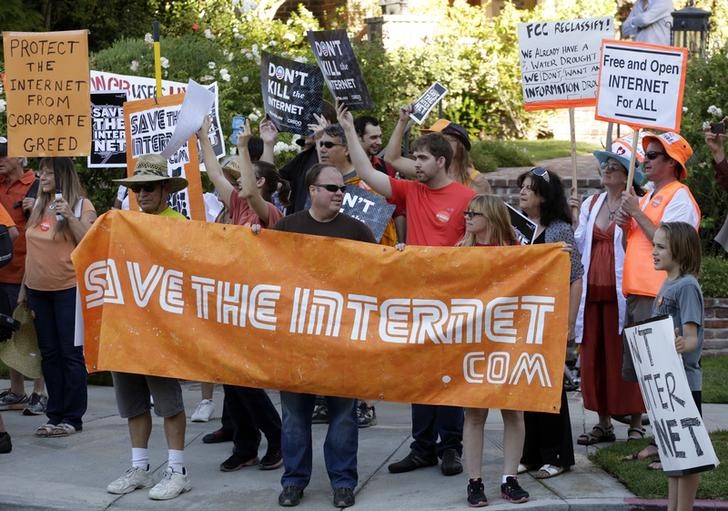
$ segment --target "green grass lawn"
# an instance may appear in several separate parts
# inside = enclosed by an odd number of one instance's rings
[[[538,161],[563,157],[567,157],[571,155],[571,143],[567,140],[560,140],[546,139],[544,140],[526,140],[514,141],[513,144],[526,151],[533,161]],[[577,142],[576,147],[578,155],[591,155],[593,151],[602,149],[601,145],[583,142]]]
[[[638,451],[648,444],[648,439],[636,441],[624,442],[618,442],[611,446],[600,449],[591,458],[598,465],[618,479],[632,492],[641,498],[667,498],[667,478],[662,471],[647,470],[648,461],[621,461],[624,456]],[[697,499],[713,499],[728,500],[728,444],[728,431],[719,431],[709,434],[718,459],[724,461],[717,468],[703,473],[697,495]]]
[[[702,403],[728,403],[728,385],[725,383],[728,382],[728,356],[723,355],[721,356],[714,356],[704,357],[700,360],[703,371],[703,380]]]

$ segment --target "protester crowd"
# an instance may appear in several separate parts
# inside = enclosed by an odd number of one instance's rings
[[[676,345],[682,356],[695,404],[700,405],[703,316],[701,291],[695,277],[699,271],[700,247],[696,233],[701,211],[684,183],[692,147],[678,133],[646,134],[639,149],[623,146],[595,152],[604,191],[585,200],[569,199],[558,174],[540,166],[518,176],[518,206],[537,227],[533,243],[560,243],[570,256],[568,334],[563,343],[579,343],[584,407],[598,412],[599,422],[577,442],[586,445],[616,441],[611,415],[629,415],[628,440],[646,436],[640,420],[645,409],[621,331],[624,325],[642,321],[671,307],[677,331]],[[278,134],[271,120],[261,122],[257,139],[248,123],[237,139],[237,155],[218,163],[208,138],[209,120],[197,131],[203,161],[215,191],[208,198],[209,221],[267,229],[377,243],[368,226],[339,212],[348,187],[361,187],[381,195],[396,208],[380,243],[406,250],[410,246],[500,246],[518,244],[504,201],[490,193],[487,177],[475,169],[469,156],[471,140],[466,129],[445,119],[436,120],[411,146],[411,156],[401,151],[411,109],[403,106],[391,139],[383,151],[378,119],[366,116],[355,119],[346,107],[325,104],[298,155],[277,170],[272,155]],[[21,373],[11,370],[11,387],[0,395],[0,410],[23,410],[24,415],[46,415],[47,420],[34,431],[36,436],[53,438],[81,433],[87,404],[86,375],[82,348],[74,343],[76,280],[70,254],[96,219],[94,205],[87,199],[70,158],[43,158],[37,176],[22,158],[7,157],[7,138],[0,138],[0,221],[15,236],[13,261],[0,269],[0,314],[12,315],[17,303],[34,311],[43,377],[35,380],[29,396]],[[203,443],[233,441],[231,456],[219,464],[225,473],[254,465],[265,471],[283,467],[279,505],[296,506],[302,499],[312,471],[311,423],[329,423],[324,455],[335,507],[355,505],[359,429],[377,424],[373,403],[348,398],[281,392],[282,418],[263,389],[224,385],[223,427],[203,437]],[[192,487],[184,456],[186,417],[178,380],[113,372],[119,415],[128,420],[131,449],[130,468],[106,490],[121,495],[150,485],[149,498],[171,500]],[[393,474],[439,465],[445,477],[463,473],[463,456],[468,476],[466,500],[473,508],[488,505],[482,478],[483,429],[489,410],[412,403],[411,452],[387,468]],[[519,483],[518,474],[531,470],[536,478],[551,478],[569,471],[575,462],[566,394],[562,388],[560,412],[553,414],[501,409],[504,423],[501,497],[514,503],[527,502],[530,494]],[[169,195],[188,186],[184,177],[169,177],[165,158],[150,153],[139,158],[129,178],[119,180],[144,213],[185,221],[168,203]],[[152,481],[148,445],[152,427],[151,410],[163,419],[169,462],[160,482]],[[699,475],[670,477],[671,496],[682,510],[695,498]],[[728,190],[728,165],[724,154],[725,136],[706,132],[706,143],[714,156],[717,182]],[[644,163],[630,190],[625,191],[631,151]],[[199,420],[208,420],[212,393],[209,387],[194,415]],[[10,452],[12,443],[0,420],[0,452]],[[267,451],[259,458],[261,434],[266,437]],[[655,456],[655,448],[638,456]]]

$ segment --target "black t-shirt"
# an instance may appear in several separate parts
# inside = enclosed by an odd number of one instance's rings
[[[283,218],[276,223],[273,229],[288,232],[307,234],[321,236],[334,237],[366,242],[377,243],[370,229],[363,223],[347,215],[339,213],[333,220],[326,222],[320,222],[314,219],[307,210],[295,213]]]
[[[280,169],[280,175],[290,182],[291,190],[291,206],[288,212],[295,212],[302,211],[305,207],[308,196],[308,190],[305,184],[305,176],[307,172],[314,164],[318,163],[318,155],[314,146],[298,154]]]

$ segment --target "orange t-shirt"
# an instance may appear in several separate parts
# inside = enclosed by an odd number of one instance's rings
[[[63,233],[55,234],[56,219],[54,213],[50,212],[43,215],[39,223],[33,226],[29,225],[26,232],[27,248],[25,278],[25,285],[31,289],[41,291],[58,291],[72,288],[76,286],[76,277],[70,254],[76,248],[76,243],[70,233]],[[84,198],[81,215],[89,211],[95,211],[91,202]]]
[[[0,201],[12,218],[15,225],[18,229],[19,235],[13,242],[13,257],[9,264],[0,270],[0,283],[15,284],[21,284],[25,267],[26,245],[25,231],[27,219],[22,207],[16,207],[25,197],[36,178],[34,173],[30,170],[26,170],[18,180],[9,185],[6,180],[0,180]]]

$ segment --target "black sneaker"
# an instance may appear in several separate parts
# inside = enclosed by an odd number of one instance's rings
[[[468,483],[467,492],[467,500],[470,507],[484,507],[488,505],[488,501],[484,492],[484,485],[481,478],[476,479],[470,479]]]
[[[283,463],[282,454],[280,449],[269,449],[264,456],[260,461],[259,468],[261,470],[271,470],[279,468]]]
[[[207,444],[220,443],[225,442],[232,441],[232,432],[224,429],[220,428],[210,433],[203,435],[202,442]]]
[[[285,507],[292,507],[297,506],[300,502],[303,496],[304,490],[302,487],[292,486],[285,486],[279,495],[278,500],[279,505]]]
[[[326,424],[329,422],[328,415],[328,409],[326,404],[316,404],[312,416],[312,424]]]
[[[443,475],[450,476],[462,473],[463,469],[461,458],[455,449],[447,449],[443,452],[441,464],[441,470]]]
[[[0,453],[10,453],[12,449],[11,436],[6,432],[2,432],[0,435]]]
[[[517,478],[510,476],[506,478],[506,483],[501,484],[501,494],[502,498],[513,503],[523,503],[528,501],[530,496],[529,493],[522,489],[519,484]]]
[[[335,488],[333,496],[333,506],[340,508],[352,507],[355,503],[355,497],[353,489],[349,488]]]
[[[257,456],[247,459],[244,458],[235,453],[233,453],[230,457],[220,464],[220,470],[224,472],[229,472],[236,471],[244,467],[258,465],[259,461]]]
[[[373,426],[377,424],[376,414],[374,406],[369,407],[364,401],[360,401],[360,402],[356,409],[356,416],[357,424],[359,428],[365,428]]]
[[[391,464],[387,467],[390,473],[402,473],[412,471],[420,468],[429,467],[437,465],[437,458],[435,457],[430,458],[413,452],[410,452],[406,457],[399,461]]]

